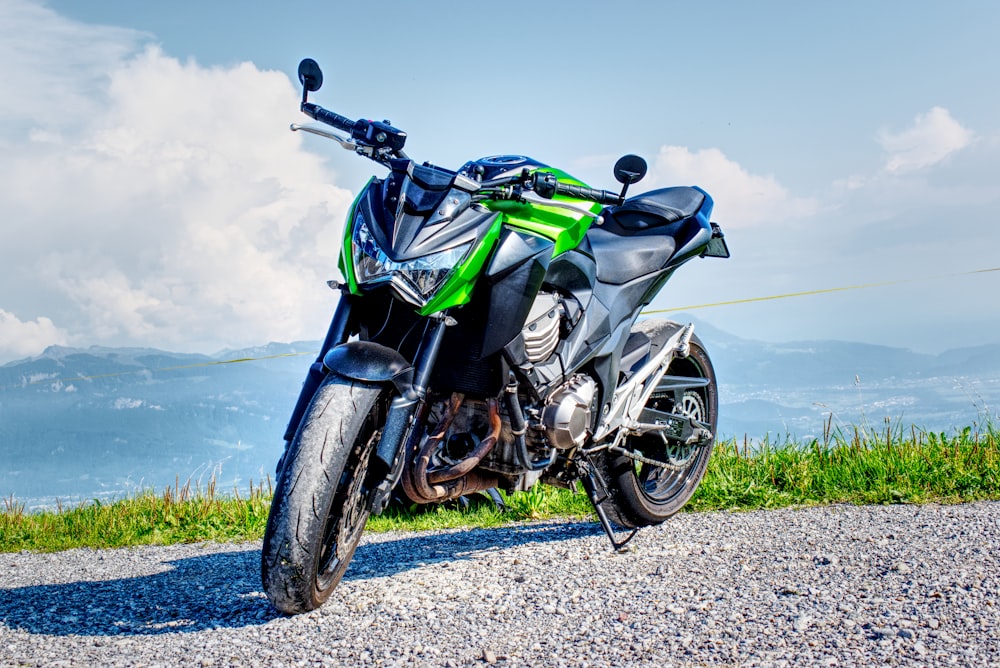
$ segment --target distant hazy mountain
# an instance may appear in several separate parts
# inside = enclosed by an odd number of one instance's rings
[[[815,341],[768,343],[739,338],[698,322],[695,328],[710,351],[720,385],[720,433],[726,436],[760,438],[767,434],[780,440],[789,435],[801,439],[822,436],[824,423],[830,420],[833,428],[866,425],[884,429],[886,418],[893,425],[912,425],[932,431],[949,431],[996,417],[1000,398],[1000,344],[950,350],[935,356],[898,348],[838,341]]]
[[[0,494],[32,499],[58,496],[63,499],[85,498],[149,487],[161,489],[179,477],[207,480],[214,471],[223,487],[259,480],[272,470],[280,452],[286,421],[311,358],[308,354],[237,363],[219,363],[230,359],[284,355],[316,350],[319,344],[278,344],[209,356],[171,353],[152,349],[114,349],[93,347],[85,350],[51,347],[38,357],[0,366]]]
[[[303,342],[227,351],[214,356],[179,354],[150,349],[48,348],[41,356],[0,366],[0,496],[14,495],[35,503],[121,495],[137,488],[161,489],[179,477],[207,480],[214,472],[224,490],[273,473],[288,416],[318,343]],[[1000,402],[1000,344],[927,355],[889,347],[831,341],[767,343],[736,337],[699,322],[695,328],[712,355],[720,385],[720,435],[727,437],[820,437],[827,419],[836,427],[865,423],[884,429],[884,420],[939,431],[983,421]]]

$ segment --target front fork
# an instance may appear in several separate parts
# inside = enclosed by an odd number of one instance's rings
[[[369,502],[369,508],[375,514],[380,514],[390,502],[392,491],[401,477],[412,439],[420,438],[420,430],[415,427],[423,422],[425,404],[431,373],[439,353],[449,319],[445,316],[429,320],[415,358],[412,380],[408,387],[396,384],[400,394],[391,402],[385,425],[374,455],[386,472],[385,477],[374,489]]]
[[[286,443],[292,441],[314,395],[328,374],[333,370],[346,377],[365,382],[392,382],[399,394],[392,400],[372,464],[378,465],[380,482],[374,487],[370,500],[371,510],[377,514],[383,510],[391,498],[391,493],[402,473],[406,448],[414,434],[416,425],[426,398],[431,375],[440,350],[446,327],[454,321],[442,314],[429,318],[412,366],[408,364],[397,352],[374,343],[352,343],[339,350],[333,350],[346,342],[351,333],[350,320],[355,298],[344,293],[339,302],[318,357],[310,367],[285,432]],[[394,356],[405,366],[401,369],[398,363],[389,373],[378,367],[380,363],[376,361],[331,370],[332,360],[343,360],[344,356],[336,355],[353,346],[364,346],[384,350],[383,360]]]

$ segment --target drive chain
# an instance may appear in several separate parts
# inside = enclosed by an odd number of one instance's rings
[[[635,461],[649,465],[673,471],[682,471],[687,469],[690,464],[690,460],[684,464],[673,464],[648,458],[644,456],[628,450],[619,446],[610,446],[608,450],[617,454],[620,454]]]

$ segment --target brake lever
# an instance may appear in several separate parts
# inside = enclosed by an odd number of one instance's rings
[[[331,139],[339,143],[342,148],[347,149],[381,164],[387,165],[392,158],[408,159],[407,155],[401,150],[394,151],[388,147],[378,148],[362,143],[352,141],[342,136],[319,127],[293,123],[289,126],[291,131],[301,131]]]
[[[315,126],[304,125],[293,123],[289,126],[291,131],[301,131],[331,139],[339,143],[344,148],[348,150],[357,151],[359,144],[337,134]]]

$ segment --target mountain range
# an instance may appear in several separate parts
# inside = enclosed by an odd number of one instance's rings
[[[178,481],[204,484],[214,475],[222,492],[271,475],[282,448],[281,437],[307,368],[320,345],[315,341],[223,351],[215,355],[181,354],[152,349],[91,347],[87,349],[50,347],[41,356],[0,365],[0,496],[13,496],[33,507],[87,499],[119,497],[139,489],[161,489]],[[891,347],[836,341],[769,343],[738,337],[697,321],[696,330],[712,356],[720,388],[719,435],[754,441],[821,438],[825,427],[849,431],[859,424],[884,430],[886,419],[894,427],[948,431],[990,420],[1000,402],[1000,344],[950,350],[934,356]]]
[[[951,349],[939,354],[917,353],[903,348],[830,340],[768,343],[736,337],[701,323],[695,328],[710,350],[720,386],[720,435],[738,437],[808,440],[821,437],[827,425],[849,432],[855,427],[884,429],[887,420],[893,428],[914,426],[929,431],[951,431],[995,419],[1000,401],[1000,344]]]

